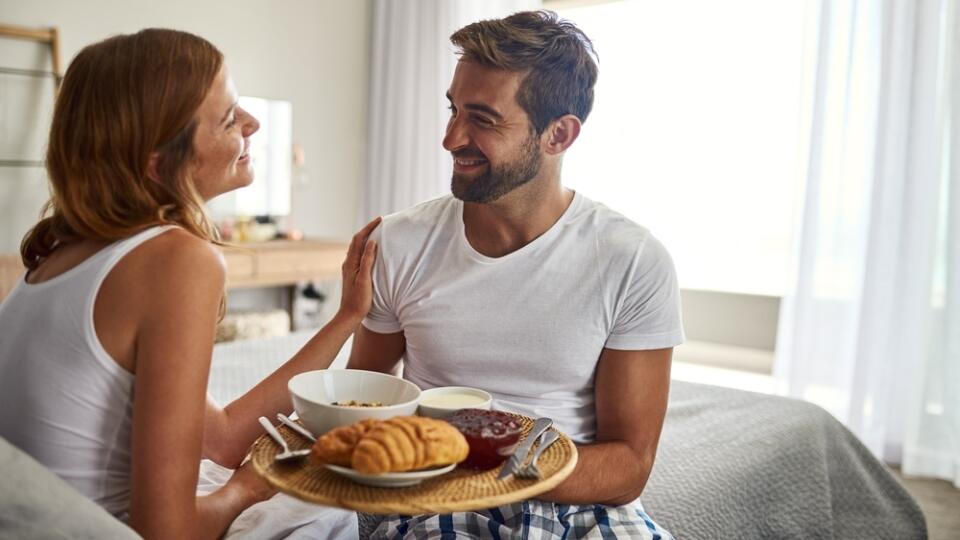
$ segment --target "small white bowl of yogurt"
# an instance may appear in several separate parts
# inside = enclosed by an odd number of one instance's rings
[[[419,401],[418,410],[418,415],[446,420],[459,410],[470,408],[490,410],[492,403],[492,396],[488,392],[475,388],[456,386],[448,386],[429,389],[422,391]]]

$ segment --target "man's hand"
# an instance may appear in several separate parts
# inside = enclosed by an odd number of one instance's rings
[[[626,504],[638,498],[643,490],[653,466],[667,405],[669,389],[672,348],[643,351],[625,351],[605,349],[599,359],[595,383],[597,434],[596,444],[578,446],[579,459],[574,472],[557,488],[539,497],[544,500],[573,504],[602,503],[612,505]]]

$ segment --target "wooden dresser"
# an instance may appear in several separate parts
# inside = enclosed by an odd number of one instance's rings
[[[347,242],[317,240],[285,241],[284,240],[225,247],[223,251],[227,265],[227,288],[243,288],[285,286],[312,279],[337,278],[348,247]],[[6,296],[21,277],[24,270],[18,254],[0,255],[0,301]]]
[[[349,245],[343,242],[312,240],[300,241],[274,241],[262,243],[245,244],[223,248],[227,266],[227,288],[280,286],[291,285],[301,281],[314,279],[339,277],[342,265]]]

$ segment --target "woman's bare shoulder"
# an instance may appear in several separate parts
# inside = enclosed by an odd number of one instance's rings
[[[225,271],[223,260],[216,246],[181,229],[177,228],[162,233],[142,243],[121,259],[108,275],[99,290],[94,311],[94,321],[97,334],[106,350],[122,367],[132,372],[139,370],[136,364],[136,341],[144,328],[154,332],[171,326],[178,333],[185,332],[182,323],[194,324],[198,321],[215,321],[224,289]]]
[[[211,287],[222,293],[226,272],[224,259],[221,252],[217,246],[180,228],[173,228],[145,242],[134,250],[126,257],[122,269],[119,264],[117,269],[142,283],[169,290],[169,286],[176,285],[176,289],[192,285],[205,288]]]
[[[179,227],[175,227],[144,243],[145,252],[155,256],[169,257],[173,264],[192,261],[196,264],[205,264],[223,268],[224,264],[222,253],[216,245],[209,241],[196,236]]]

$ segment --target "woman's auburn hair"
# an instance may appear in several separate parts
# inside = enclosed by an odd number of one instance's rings
[[[223,55],[213,44],[191,33],[165,29],[146,29],[134,34],[115,36],[86,47],[73,59],[64,77],[55,103],[46,158],[51,194],[41,213],[41,220],[26,234],[21,245],[21,256],[26,269],[33,270],[61,244],[86,239],[115,242],[155,225],[174,224],[201,238],[215,242],[218,237],[205,212],[202,199],[185,167],[193,155],[193,137],[196,129],[195,114],[223,66]],[[156,153],[154,179],[147,176],[152,154]]]

